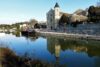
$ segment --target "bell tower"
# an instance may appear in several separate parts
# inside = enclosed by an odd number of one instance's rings
[[[54,15],[55,23],[54,21],[55,25],[55,29],[57,29],[58,22],[60,18],[60,8],[57,2],[54,7]]]

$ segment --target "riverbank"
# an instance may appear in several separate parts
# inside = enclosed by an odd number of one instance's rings
[[[0,47],[0,67],[55,67],[55,65],[53,64],[46,63],[39,60],[35,60],[34,58],[34,60],[30,58],[29,58],[26,56],[21,57],[16,55],[13,51],[8,48]]]
[[[13,61],[13,59],[15,56],[15,55],[10,49],[2,47],[0,47],[0,67],[6,67],[10,65],[8,64],[13,65],[9,62],[13,62],[12,61],[8,61],[9,58],[10,60],[12,56],[12,59]]]
[[[39,30],[34,30],[42,36],[48,36],[59,37],[72,38],[85,39],[98,40],[100,40],[100,36],[96,35],[92,35],[84,34],[79,34],[67,33],[57,32],[51,31],[47,32],[49,31]]]

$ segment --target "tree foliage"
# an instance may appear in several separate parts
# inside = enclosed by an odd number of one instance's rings
[[[98,7],[90,6],[88,10],[88,20],[92,22],[100,22],[100,7]]]
[[[61,17],[60,21],[59,19],[59,24],[60,26],[66,24],[70,23],[69,22],[69,17],[65,14],[64,13]]]

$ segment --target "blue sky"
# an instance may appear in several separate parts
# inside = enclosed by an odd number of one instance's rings
[[[72,13],[78,9],[83,9],[87,8],[91,5],[95,5],[97,1],[98,0],[0,0],[0,24],[10,24],[22,21],[27,21],[34,18],[35,19],[39,21],[45,21],[46,19],[46,14],[50,9],[54,7],[54,6],[57,1],[60,7],[62,12],[71,13]]]

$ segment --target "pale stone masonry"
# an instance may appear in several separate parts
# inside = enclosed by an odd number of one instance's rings
[[[57,2],[56,5],[55,4],[54,9],[49,10],[49,12],[47,14],[47,28],[50,29],[57,29],[57,27],[59,20],[61,17],[62,16],[60,8]]]
[[[59,23],[60,18],[61,20],[62,15],[66,14],[66,16],[67,18],[65,19],[69,18],[69,21],[66,22],[70,22],[81,21],[83,21],[87,20],[87,17],[83,15],[74,14],[70,14],[62,12],[57,2],[54,7],[54,9],[50,9],[47,13],[46,15],[47,17],[47,29],[50,30],[61,29],[58,27]],[[61,23],[63,23],[62,21]]]

